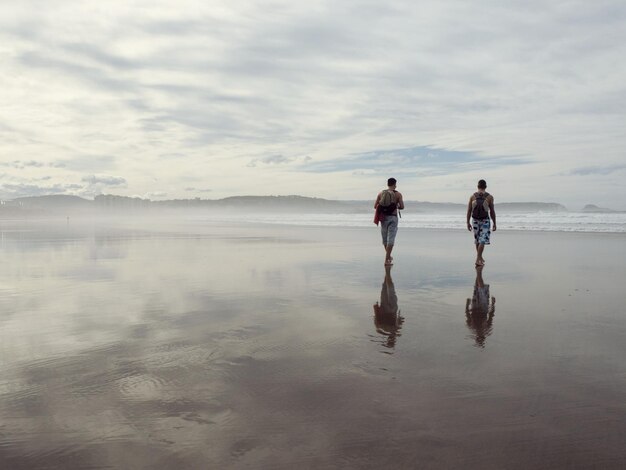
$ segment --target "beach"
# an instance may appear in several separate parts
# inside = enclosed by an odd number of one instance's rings
[[[486,266],[476,272],[472,234],[466,231],[399,227],[392,269],[386,273],[378,228],[305,226],[190,221],[82,222],[45,223],[3,223],[0,250],[0,335],[3,359],[0,378],[0,463],[3,468],[409,468],[621,468],[626,457],[626,325],[624,281],[626,277],[626,234],[498,230],[485,251]]]

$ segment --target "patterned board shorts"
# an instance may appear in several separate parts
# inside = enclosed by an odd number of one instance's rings
[[[475,244],[488,245],[490,244],[490,239],[491,229],[490,219],[486,219],[480,220],[472,219],[472,224],[475,241]]]
[[[386,215],[385,220],[381,223],[381,227],[382,241],[384,246],[394,245],[398,227],[398,217],[393,215]]]

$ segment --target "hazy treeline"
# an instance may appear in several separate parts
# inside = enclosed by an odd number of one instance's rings
[[[48,214],[127,213],[148,212],[183,213],[189,211],[211,212],[220,211],[248,211],[330,213],[365,213],[373,211],[373,201],[346,201],[307,197],[294,195],[286,196],[238,196],[221,199],[179,199],[156,201],[135,197],[112,195],[98,195],[92,200],[76,196],[62,195],[26,197],[1,202],[0,215],[7,217],[23,214],[42,215]],[[510,212],[562,212],[567,211],[566,206],[556,203],[530,202],[496,203],[497,211]],[[413,212],[464,212],[467,205],[458,203],[441,203],[418,201],[406,201],[406,210]],[[584,210],[589,212],[608,211],[594,206],[587,206]]]

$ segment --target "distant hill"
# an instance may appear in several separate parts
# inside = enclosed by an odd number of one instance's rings
[[[24,216],[35,217],[41,217],[52,214],[59,215],[65,215],[89,212],[93,207],[93,201],[76,196],[68,195],[48,195],[46,196],[38,196],[17,198],[9,201],[2,201],[2,205],[0,205],[0,217],[5,218],[19,218]]]
[[[409,211],[424,212],[463,212],[467,208],[466,204],[452,203],[439,203],[420,201],[406,201],[405,205]]]
[[[618,212],[611,209],[599,207],[596,205],[591,204],[587,204],[582,210],[583,212],[596,213],[609,213]]]
[[[293,195],[287,196],[240,196],[230,197],[214,201],[213,206],[218,208],[223,207],[247,209],[252,208],[278,210],[286,210],[293,209],[299,211],[335,211],[349,208],[349,205],[340,201],[306,197]]]
[[[92,206],[92,201],[77,196],[67,195],[49,195],[45,196],[21,197],[10,201],[10,205],[15,206],[19,206],[38,209],[49,209],[72,208],[86,208]]]
[[[556,203],[528,202],[522,202],[516,203],[496,203],[496,210],[506,212],[567,212],[568,210],[566,207],[560,204]]]
[[[37,212],[64,214],[103,211],[113,213],[166,210],[167,212],[188,210],[247,211],[265,211],[309,213],[370,213],[373,209],[373,200],[362,201],[356,200],[348,201],[332,200],[294,195],[280,196],[237,196],[220,199],[183,199],[156,201],[134,197],[111,195],[97,195],[93,201],[76,196],[60,195],[43,196],[18,198],[11,201],[4,201],[0,209],[5,214],[22,210]],[[521,203],[496,203],[497,212],[564,212],[568,209],[559,203],[523,202]],[[446,213],[463,213],[466,208],[466,203],[442,203],[423,201],[406,201],[407,212]],[[589,204],[583,211],[590,212],[602,212],[607,210]]]
[[[294,195],[284,196],[235,196],[217,200],[203,199],[185,199],[154,201],[144,199],[110,195],[98,195],[94,201],[94,205],[98,208],[115,210],[134,209],[148,209],[152,210],[161,209],[179,210],[192,209],[205,209],[229,211],[244,211],[257,210],[311,212],[337,211],[350,207],[340,201],[329,200],[318,198],[312,198]]]

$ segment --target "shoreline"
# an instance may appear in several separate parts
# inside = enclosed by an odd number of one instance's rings
[[[134,217],[133,216],[107,217],[76,216],[72,217],[61,216],[57,217],[13,219],[0,219],[0,231],[4,231],[2,225],[7,224],[13,230],[21,225],[36,226],[66,226],[76,228],[76,223],[83,223],[85,228],[87,224],[94,227],[103,226],[131,227],[149,231],[154,230],[158,227],[160,231],[169,229],[170,224],[172,229],[183,226],[187,229],[194,227],[200,228],[255,227],[276,228],[283,227],[293,229],[355,230],[364,231],[379,230],[379,226],[349,225],[315,223],[291,223],[287,221],[273,222],[269,221],[224,220],[212,220],[203,216],[199,218],[182,217],[168,215],[158,216]],[[495,233],[496,238],[501,233],[525,234],[523,233],[562,234],[601,235],[612,235],[618,237],[626,237],[626,231],[574,230],[565,230],[537,228],[499,228]],[[399,232],[435,232],[456,233],[469,232],[463,227],[424,227],[406,226],[399,222]]]

